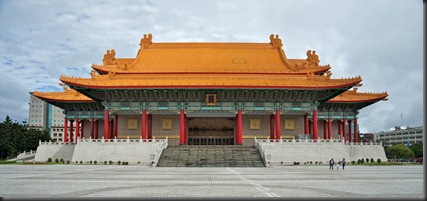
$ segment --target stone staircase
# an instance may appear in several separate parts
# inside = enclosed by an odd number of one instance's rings
[[[177,145],[173,146],[169,145],[163,152],[159,160],[157,167],[265,167],[261,157],[257,149],[252,146],[221,145]]]

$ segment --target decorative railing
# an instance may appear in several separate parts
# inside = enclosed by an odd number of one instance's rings
[[[255,136],[254,139],[255,142],[254,145],[257,150],[258,150],[263,162],[266,167],[270,166],[269,165],[269,163],[266,156],[265,150],[260,142],[260,141],[257,140]]]
[[[264,139],[256,139],[255,137],[255,143],[267,143],[265,144],[273,143],[277,143],[281,144],[286,143],[341,143],[347,145],[381,145],[382,147],[382,142],[356,142],[344,142],[344,140],[342,139],[322,139],[318,138],[317,141],[313,139],[297,139],[293,138],[292,140],[290,139],[281,139],[283,138],[277,139],[268,139],[270,138]]]
[[[132,143],[139,142],[137,143],[156,142],[162,142],[166,141],[167,143],[167,136],[166,139],[155,139],[155,137],[152,138],[154,139],[141,139],[143,138],[137,139],[130,139],[129,137],[126,139],[116,139],[118,138],[110,139],[104,139],[104,137],[103,137],[99,139],[85,138],[81,138],[77,140],[77,143],[75,142],[66,142],[50,141],[52,140],[43,142],[40,139],[39,141],[39,145],[74,145],[78,143],[92,143],[90,142],[97,143],[106,143],[110,142],[115,143],[120,143],[124,142],[128,143]]]

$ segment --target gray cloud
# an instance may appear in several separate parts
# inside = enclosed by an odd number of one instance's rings
[[[314,49],[319,54],[321,64],[331,64],[334,78],[362,76],[364,85],[359,91],[381,92],[386,91],[390,94],[389,101],[377,103],[361,110],[359,119],[361,132],[377,132],[399,124],[402,112],[405,125],[414,126],[422,125],[423,116],[422,91],[423,51],[422,42],[423,2],[419,0],[398,0],[394,1],[378,0],[341,1],[337,0],[301,1],[287,0],[269,1],[265,0],[251,1],[198,1],[176,1],[168,0],[146,1],[47,1],[0,1],[0,61],[2,78],[0,87],[1,97],[0,120],[7,114],[20,121],[28,118],[28,92],[36,90],[62,90],[58,85],[60,74],[89,77],[90,65],[94,63],[100,63],[105,50],[115,48],[118,57],[135,57],[140,39],[144,33],[152,33],[156,42],[174,41],[253,42],[269,42],[268,36],[272,33],[279,34],[282,39],[287,58],[305,58],[305,52],[309,49]]]

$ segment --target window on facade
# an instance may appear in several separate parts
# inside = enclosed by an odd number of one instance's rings
[[[217,99],[217,98],[216,94],[206,94],[206,105],[216,105]]]

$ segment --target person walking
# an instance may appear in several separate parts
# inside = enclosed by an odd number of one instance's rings
[[[342,163],[342,168],[344,171],[344,169],[346,162],[345,158],[343,158]]]
[[[333,170],[334,162],[333,157],[329,162],[329,169],[332,170]]]

